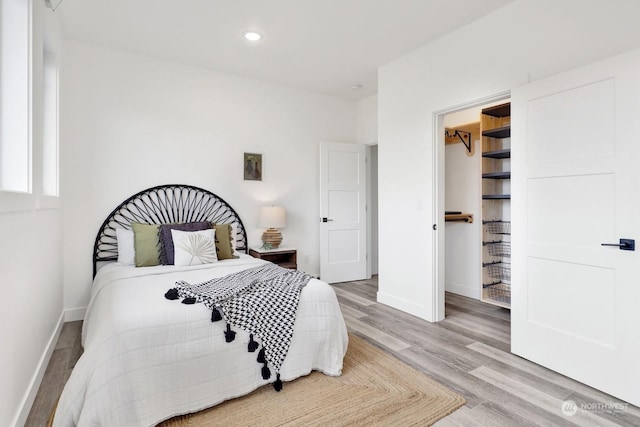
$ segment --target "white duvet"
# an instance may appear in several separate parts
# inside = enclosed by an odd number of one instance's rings
[[[202,304],[188,305],[165,299],[164,294],[178,280],[197,283],[259,265],[266,262],[243,255],[238,259],[200,266],[185,267],[165,266],[138,268],[109,263],[99,271],[95,279],[83,327],[84,354],[79,359],[64,389],[55,414],[54,426],[150,426],[173,416],[197,411],[248,393],[276,379],[263,380],[260,373],[261,365],[256,362],[257,353],[247,352],[248,334],[236,327],[236,340],[226,344],[224,337],[225,321],[211,323],[211,312]],[[348,341],[346,327],[333,289],[324,282],[314,279],[302,290],[291,347],[280,372],[282,381],[289,381],[317,370],[332,376],[340,375]]]

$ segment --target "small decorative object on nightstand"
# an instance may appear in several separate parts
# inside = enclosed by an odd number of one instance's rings
[[[284,208],[279,206],[270,206],[266,207],[262,207],[260,211],[259,220],[259,227],[267,228],[262,237],[263,243],[262,249],[277,249],[282,241],[282,235],[278,229],[280,228],[284,228],[286,224],[286,216]]]
[[[249,253],[253,257],[269,261],[284,268],[297,269],[297,250],[293,248],[266,249],[260,248],[250,248]]]

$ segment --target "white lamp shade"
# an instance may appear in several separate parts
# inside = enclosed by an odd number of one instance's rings
[[[286,225],[286,214],[284,208],[280,206],[269,206],[267,207],[263,207],[260,209],[259,220],[259,226],[263,228],[284,228]]]

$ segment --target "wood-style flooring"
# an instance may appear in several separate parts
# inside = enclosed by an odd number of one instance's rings
[[[454,294],[446,294],[446,320],[435,324],[427,322],[376,302],[377,277],[370,280],[347,282],[334,285],[349,331],[364,338],[373,344],[464,396],[467,401],[465,406],[435,424],[439,427],[464,426],[572,426],[640,426],[640,408],[634,406],[537,365],[510,353],[510,314],[507,310]],[[82,351],[80,344],[81,322],[71,322],[65,324],[27,421],[26,426],[44,426],[74,365]],[[574,415],[563,415],[563,403],[572,400],[579,409]]]

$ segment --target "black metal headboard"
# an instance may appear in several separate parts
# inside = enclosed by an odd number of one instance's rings
[[[197,187],[186,185],[163,185],[144,190],[130,197],[113,210],[103,223],[96,237],[93,254],[93,275],[96,275],[98,262],[117,261],[118,252],[115,228],[131,229],[131,222],[136,222],[152,224],[181,223],[203,221],[210,221],[222,224],[232,224],[236,232],[236,250],[247,252],[247,238],[244,226],[237,212],[224,200],[211,192]]]

